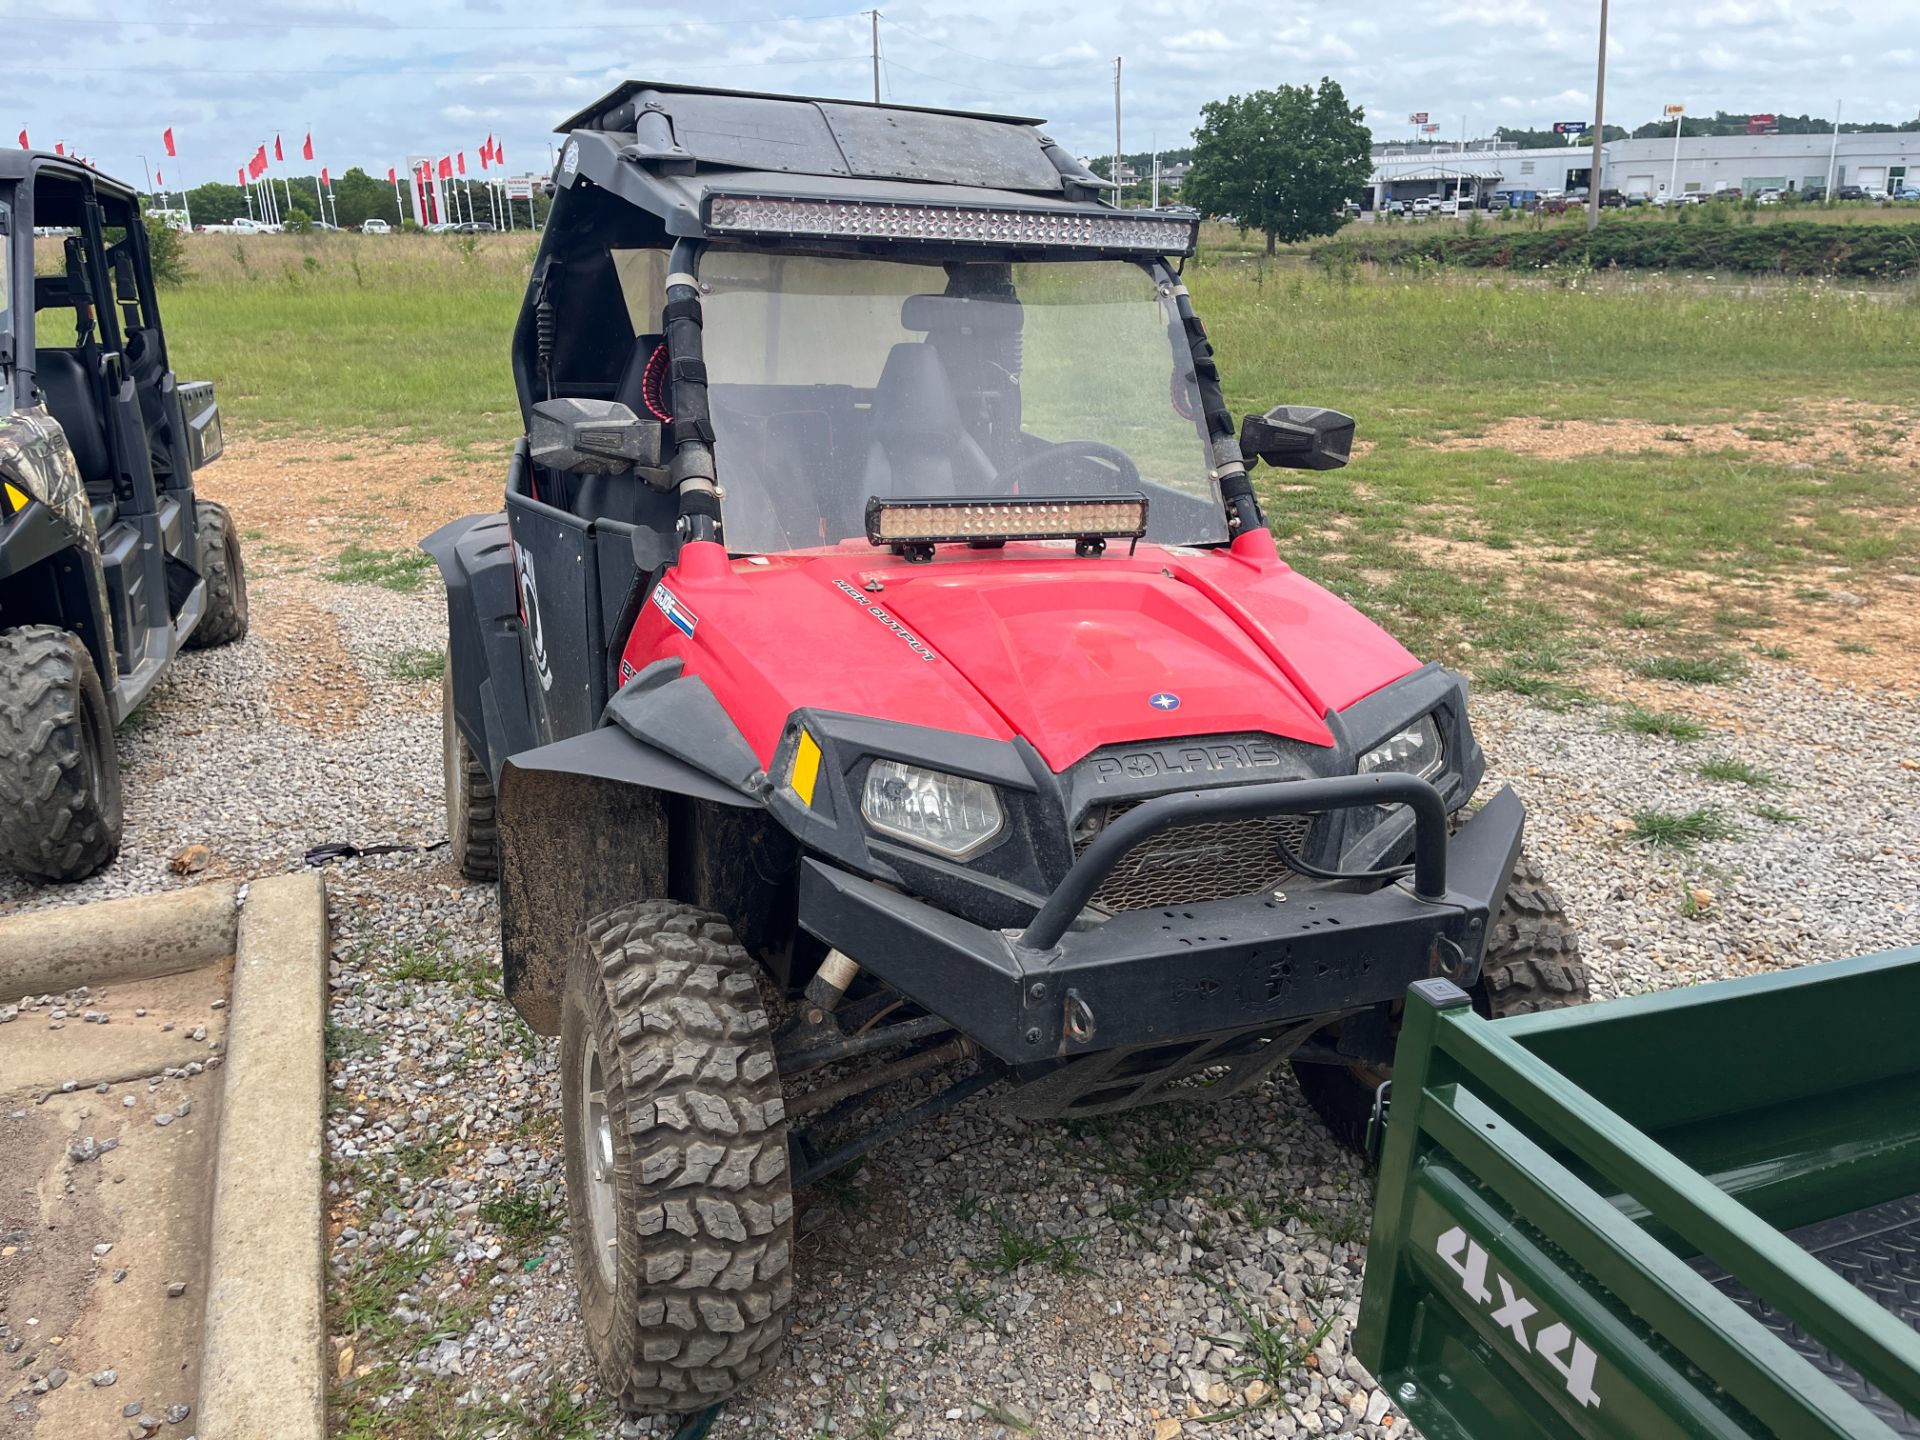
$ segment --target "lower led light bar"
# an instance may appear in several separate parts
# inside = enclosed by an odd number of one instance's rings
[[[1018,497],[990,500],[958,499],[868,499],[865,515],[868,540],[874,545],[907,549],[959,543],[990,545],[1019,540],[1064,539],[1097,543],[1112,538],[1140,539],[1146,532],[1148,501],[1144,493],[1109,497]]]
[[[817,197],[801,198],[708,193],[705,203],[705,226],[711,232],[873,240],[898,240],[1006,246],[1040,246],[1182,255],[1193,251],[1198,221],[1146,212],[966,207]]]

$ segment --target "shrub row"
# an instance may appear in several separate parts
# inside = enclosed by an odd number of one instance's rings
[[[1790,220],[1766,225],[1697,224],[1647,224],[1616,220],[1603,222],[1590,236],[1581,223],[1517,232],[1503,229],[1433,231],[1375,229],[1373,234],[1345,235],[1312,249],[1313,260],[1329,268],[1359,262],[1399,265],[1425,262],[1480,268],[1536,269],[1559,266],[1827,276],[1884,279],[1920,274],[1920,224],[1842,225]]]

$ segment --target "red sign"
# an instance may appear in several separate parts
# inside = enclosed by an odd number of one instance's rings
[[[1747,134],[1757,135],[1778,133],[1777,129],[1776,118],[1773,114],[1755,114],[1747,116]]]
[[[1415,125],[1424,125],[1428,123],[1429,117],[1429,112],[1412,112],[1409,117],[1409,123]]]

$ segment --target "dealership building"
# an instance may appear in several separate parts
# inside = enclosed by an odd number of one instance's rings
[[[1614,140],[1603,145],[1601,188],[1655,197],[1668,193],[1710,193],[1736,186],[1748,196],[1765,187],[1800,190],[1828,184],[1830,157],[1832,184],[1895,189],[1904,184],[1920,185],[1920,131],[1871,134],[1819,135],[1758,135],[1683,137],[1676,148],[1674,139]],[[1372,202],[1455,196],[1474,198],[1569,190],[1590,185],[1592,150],[1585,143],[1527,150],[1507,142],[1467,142],[1463,144],[1386,144],[1373,147]]]

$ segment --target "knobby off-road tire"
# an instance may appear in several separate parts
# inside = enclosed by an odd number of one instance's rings
[[[603,1381],[626,1410],[680,1411],[704,1408],[725,1397],[767,1366],[779,1346],[791,1293],[792,1207],[784,1110],[768,1019],[757,991],[754,966],[722,919],[680,903],[647,900],[597,917],[568,971],[564,993],[560,1050],[570,1231],[587,1340]]]
[[[1557,896],[1538,867],[1523,850],[1516,862],[1502,907],[1494,919],[1479,981],[1469,990],[1476,1011],[1491,1019],[1585,1003],[1591,998],[1588,970],[1580,959],[1577,936]],[[1338,1141],[1352,1150],[1364,1150],[1378,1084],[1391,1075],[1391,1068],[1295,1063],[1294,1070],[1304,1096]]]
[[[52,626],[26,626],[0,632],[0,862],[34,878],[71,882],[92,875],[112,861],[120,848],[123,819],[119,773],[110,712],[99,677],[84,644],[67,632]]]
[[[464,876],[477,881],[497,881],[499,870],[499,850],[496,791],[486,766],[476,756],[457,724],[450,653],[443,667],[443,771],[447,830],[453,858]]]
[[[211,648],[236,642],[248,633],[249,609],[245,576],[238,536],[226,507],[213,502],[196,500],[196,527],[206,598],[206,609],[185,643],[187,649]]]

